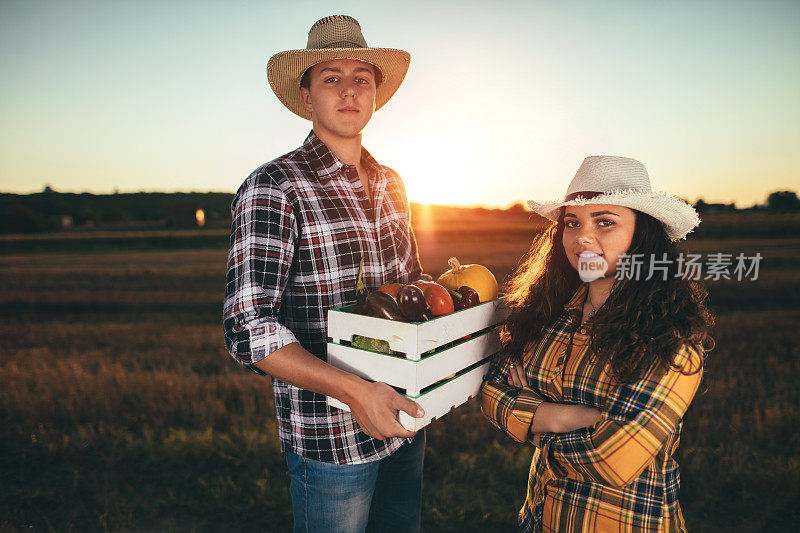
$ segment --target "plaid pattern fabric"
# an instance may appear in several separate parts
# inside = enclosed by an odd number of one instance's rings
[[[679,466],[672,458],[678,446],[682,419],[701,381],[702,371],[687,375],[678,371],[653,369],[635,383],[614,385],[605,371],[593,362],[589,346],[592,323],[579,321],[589,285],[583,284],[566,305],[562,314],[543,333],[535,348],[524,354],[523,359],[529,387],[521,389],[508,385],[509,364],[495,364],[488,374],[481,391],[481,408],[492,423],[518,441],[528,441],[530,425],[537,407],[543,402],[587,405],[602,411],[602,421],[591,427],[562,434],[540,433],[540,447],[533,456],[526,501],[520,512],[520,522],[524,531],[550,532],[577,531],[589,532],[602,531],[684,531],[685,527],[678,500],[679,488]],[[676,356],[675,362],[687,372],[701,368],[704,362],[704,352],[685,345]]]
[[[379,164],[362,148],[362,163],[368,170],[373,201],[368,200],[355,167],[343,164],[312,131],[300,148],[258,168],[244,182],[232,201],[232,225],[223,320],[226,345],[234,359],[256,371],[253,364],[285,345],[296,341],[318,358],[327,360],[327,309],[355,303],[359,261],[363,257],[363,280],[370,290],[390,282],[409,282],[421,273],[416,244],[409,220],[409,208],[403,184],[396,172]],[[322,462],[357,464],[387,457],[407,439],[376,440],[364,434],[349,412],[329,407],[325,396],[272,379],[281,449]]]

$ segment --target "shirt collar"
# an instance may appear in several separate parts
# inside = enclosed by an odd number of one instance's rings
[[[379,176],[383,170],[381,166],[366,149],[362,146],[361,156],[361,160],[362,164],[366,167],[370,176]]]
[[[582,309],[585,301],[588,288],[588,283],[582,283],[567,303],[564,305],[564,309],[573,312]]]
[[[331,179],[341,171],[345,164],[335,156],[327,146],[312,130],[304,141],[303,146],[308,155],[309,161],[312,167],[321,181],[327,181]],[[382,168],[366,149],[362,147],[361,152],[361,160],[371,176],[379,176],[382,172]]]
[[[308,155],[309,162],[312,167],[320,179],[326,181],[335,176],[344,165],[316,135],[312,130],[303,143],[303,147]]]

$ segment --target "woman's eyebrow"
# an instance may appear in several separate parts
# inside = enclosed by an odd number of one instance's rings
[[[591,215],[593,217],[610,214],[610,215],[619,216],[618,214],[605,210],[607,211],[602,211],[592,212]]]

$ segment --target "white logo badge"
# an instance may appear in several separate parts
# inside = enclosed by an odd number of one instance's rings
[[[604,276],[608,268],[608,264],[603,257],[593,252],[585,251],[580,253],[578,263],[578,273],[581,280],[585,282],[591,282]]]

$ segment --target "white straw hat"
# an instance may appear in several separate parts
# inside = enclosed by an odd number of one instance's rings
[[[300,93],[300,84],[302,76],[307,69],[319,63],[339,59],[349,59],[361,61],[371,64],[379,70],[381,80],[376,89],[376,110],[386,104],[402,83],[410,63],[410,54],[403,50],[383,48],[369,48],[366,43],[357,20],[347,15],[332,15],[318,21],[310,28],[306,49],[285,51],[273,55],[269,60],[267,66],[267,75],[270,85],[278,98],[289,110],[303,118],[311,120],[311,115],[302,104]]]
[[[563,207],[572,205],[605,204],[624,206],[650,215],[659,220],[664,226],[667,234],[672,241],[681,240],[700,223],[700,218],[692,206],[675,196],[662,192],[652,193],[649,175],[643,164],[634,159],[614,156],[601,155],[586,157],[568,187],[564,200],[541,203],[529,201],[528,205],[535,213],[557,222]]]

